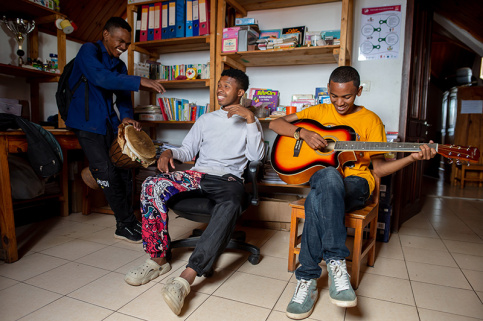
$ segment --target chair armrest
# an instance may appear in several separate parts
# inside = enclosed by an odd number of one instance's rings
[[[263,162],[259,160],[257,161],[252,161],[248,163],[247,181],[252,183],[252,195],[251,204],[254,205],[258,205],[259,201],[258,188],[258,184],[257,184],[259,172],[260,170],[263,166]]]

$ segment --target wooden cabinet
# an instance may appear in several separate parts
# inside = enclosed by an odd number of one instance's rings
[[[215,34],[216,30],[215,25],[216,18],[215,10],[217,1],[213,0],[210,3],[211,14],[210,35],[202,36],[178,38],[156,40],[140,42],[134,42],[135,30],[132,31],[133,41],[128,50],[128,74],[134,75],[134,52],[138,52],[142,54],[148,55],[150,60],[158,61],[162,54],[195,51],[210,51],[210,79],[180,80],[167,81],[162,85],[167,89],[182,89],[205,88],[210,91],[210,107],[212,110],[215,105],[215,97],[214,93],[216,84],[215,75]],[[131,26],[135,26],[135,22],[133,16],[139,6],[161,2],[163,1],[149,1],[132,4],[127,5],[127,18],[128,22]],[[156,95],[151,92],[151,104],[156,105]]]
[[[59,18],[67,18],[62,14],[27,0],[16,0],[14,1],[2,1],[2,6],[0,10],[0,16],[7,14],[10,16],[15,15],[22,18],[35,20],[36,26],[34,30],[27,35],[28,45],[28,52],[26,56],[34,59],[38,58],[38,33],[39,31],[57,35],[57,49],[59,70],[62,71],[66,63],[66,36],[64,32],[56,28],[54,22]],[[0,73],[17,77],[25,78],[29,82],[31,95],[30,100],[30,120],[37,124],[40,120],[39,84],[45,82],[57,82],[59,78],[58,74],[28,69],[0,62]],[[59,127],[65,127],[61,122]]]

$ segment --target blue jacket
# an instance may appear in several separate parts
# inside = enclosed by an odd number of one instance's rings
[[[69,79],[69,84],[72,89],[83,74],[87,78],[88,82],[89,110],[89,120],[86,122],[85,111],[85,84],[83,81],[75,92],[69,108],[66,124],[69,127],[99,134],[105,135],[107,131],[107,121],[109,121],[115,133],[121,120],[126,117],[133,118],[133,108],[131,98],[131,91],[139,91],[141,78],[137,76],[131,76],[127,75],[127,68],[123,61],[117,58],[110,57],[101,40],[98,43],[102,51],[102,64],[98,58],[98,47],[93,43],[85,43],[80,49],[76,57],[72,73]],[[119,112],[120,120],[113,107],[113,93],[116,97],[116,105]]]

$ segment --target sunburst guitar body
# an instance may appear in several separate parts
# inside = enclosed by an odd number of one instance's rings
[[[316,121],[308,119],[301,119],[292,123],[297,126],[318,133],[329,143],[324,150],[313,150],[303,140],[298,151],[296,151],[297,141],[292,137],[278,135],[274,142],[271,157],[271,165],[283,181],[289,184],[302,184],[307,183],[312,175],[320,169],[330,166],[335,168],[342,173],[343,167],[357,161],[357,151],[362,152],[418,152],[422,143],[390,142],[372,142],[356,141],[357,136],[354,130],[348,126],[342,126],[325,127]],[[471,162],[478,162],[480,153],[477,148],[452,145],[444,145],[433,143],[428,145],[444,157]]]

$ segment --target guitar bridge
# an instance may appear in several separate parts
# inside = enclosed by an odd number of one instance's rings
[[[304,140],[300,139],[298,140],[297,140],[295,145],[294,148],[294,152],[293,157],[298,157],[300,153],[300,151],[303,141]]]

